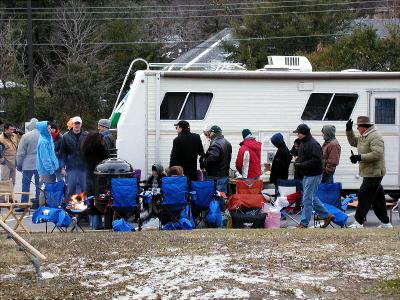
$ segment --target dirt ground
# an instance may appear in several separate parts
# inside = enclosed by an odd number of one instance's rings
[[[42,278],[38,279],[32,265],[22,251],[18,251],[13,241],[6,238],[6,234],[0,234],[0,299],[219,299],[400,299],[400,228],[392,229],[373,229],[351,230],[325,229],[235,230],[204,230],[168,232],[148,231],[129,233],[97,232],[75,233],[33,234],[26,239],[48,258],[42,265]]]

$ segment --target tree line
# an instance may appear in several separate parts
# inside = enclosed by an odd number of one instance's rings
[[[399,14],[400,1],[314,0],[292,1],[242,1],[212,0],[194,1],[168,0],[154,1],[106,0],[94,1],[72,0],[67,1],[39,0],[33,2],[32,14],[33,22],[33,48],[35,100],[35,114],[38,119],[57,120],[62,127],[71,116],[81,115],[87,128],[95,127],[97,119],[109,116],[120,88],[127,69],[132,59],[140,57],[152,62],[167,62],[174,58],[174,51],[195,47],[210,36],[227,27],[232,27],[233,40],[223,45],[231,60],[245,64],[248,69],[262,68],[266,64],[268,55],[306,55],[311,61],[315,70],[338,70],[354,68],[363,70],[392,71],[399,70],[400,31],[398,23],[388,26],[388,37],[382,38],[371,28],[351,30],[352,22],[357,18],[396,18]],[[28,80],[26,11],[25,2],[4,0],[0,5],[0,87],[0,112],[3,118],[18,123],[26,122],[30,114],[28,103]]]

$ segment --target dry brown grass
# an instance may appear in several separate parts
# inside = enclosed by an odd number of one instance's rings
[[[16,249],[14,242],[6,239],[4,234],[0,234],[0,299],[109,299],[114,297],[175,299],[180,298],[271,298],[278,299],[319,297],[341,299],[399,299],[400,291],[390,288],[393,282],[398,282],[400,259],[400,229],[382,230],[375,229],[355,230],[321,229],[305,230],[274,230],[205,230],[166,232],[153,231],[130,233],[96,232],[58,234],[34,234],[27,239],[47,257],[42,268],[45,279],[38,279],[25,255]]]

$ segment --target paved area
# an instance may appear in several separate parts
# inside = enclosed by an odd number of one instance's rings
[[[31,220],[32,213],[35,211],[31,210],[30,214],[25,217],[24,222],[25,226],[32,232],[45,232],[46,228],[46,224],[33,224]],[[366,227],[376,227],[381,223],[376,217],[371,209],[367,217]],[[17,174],[15,188],[16,191],[21,191],[21,183],[22,175],[19,171]],[[400,222],[399,213],[395,212],[397,213],[393,213],[393,217],[392,224],[396,227],[400,227]],[[354,217],[355,209],[350,209],[346,212],[349,216],[347,223],[348,225],[354,222]],[[282,227],[293,227],[296,225],[293,221],[287,220],[282,222]],[[81,223],[84,230],[90,230],[89,226],[85,219]],[[12,227],[15,223],[14,219],[7,220],[7,224]],[[49,222],[48,227],[50,230],[54,227]],[[31,191],[34,191],[34,186],[35,185],[31,184]],[[299,216],[294,216],[295,220],[299,220]],[[1,212],[3,213],[6,211],[4,210]]]

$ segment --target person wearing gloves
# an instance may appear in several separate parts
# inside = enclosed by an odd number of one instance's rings
[[[277,181],[277,179],[288,179],[289,171],[289,167],[292,159],[292,155],[291,155],[289,150],[285,143],[284,139],[281,133],[276,133],[271,137],[271,141],[274,146],[278,149],[276,153],[272,162],[270,177],[270,182],[275,184]]]
[[[300,169],[303,175],[303,207],[300,224],[296,227],[301,228],[307,228],[312,215],[313,211],[321,217],[324,222],[321,226],[321,228],[327,227],[333,219],[333,215],[329,214],[324,205],[317,196],[317,190],[321,180],[323,171],[322,156],[322,150],[320,144],[311,136],[310,129],[307,124],[300,124],[294,132],[301,141],[298,160],[294,163],[296,168]]]
[[[56,172],[59,168],[59,163],[55,153],[53,140],[51,134],[51,127],[48,121],[41,121],[36,123],[36,128],[38,129],[40,136],[38,142],[37,148],[36,163],[37,170],[40,177],[40,181],[44,183],[51,183],[56,181]]]
[[[357,129],[360,135],[356,137],[353,131],[353,121],[350,119],[346,124],[346,135],[350,145],[357,148],[358,154],[351,153],[350,159],[353,164],[359,163],[359,175],[364,178],[358,193],[358,205],[356,209],[355,222],[348,228],[363,228],[369,210],[372,206],[374,212],[381,223],[378,228],[391,228],[393,227],[389,220],[387,213],[384,191],[381,182],[386,172],[384,153],[384,141],[382,137],[377,131],[374,125],[370,121],[369,117],[360,115],[357,119]]]
[[[36,123],[39,121],[35,118],[32,118],[29,123],[26,127],[27,133],[23,135],[18,146],[16,157],[16,167],[18,171],[22,172],[22,192],[29,192],[32,176],[34,176],[35,186],[36,186],[35,193],[35,200],[32,207],[37,209],[39,202],[39,197],[40,193],[39,184],[39,175],[37,171],[36,164],[36,158],[38,141],[40,136],[39,132],[36,128]],[[29,195],[24,193],[21,197],[21,202],[26,203],[29,201]]]
[[[236,168],[243,178],[248,178],[257,179],[261,174],[261,147],[262,143],[258,142],[252,135],[251,131],[248,129],[243,129],[242,132],[243,141],[239,144],[240,146],[237,156],[236,163]]]
[[[337,167],[339,163],[341,151],[341,147],[335,136],[336,130],[335,125],[324,125],[321,131],[325,142],[322,146],[323,156],[323,172],[322,183],[329,184],[334,182],[333,176]]]

